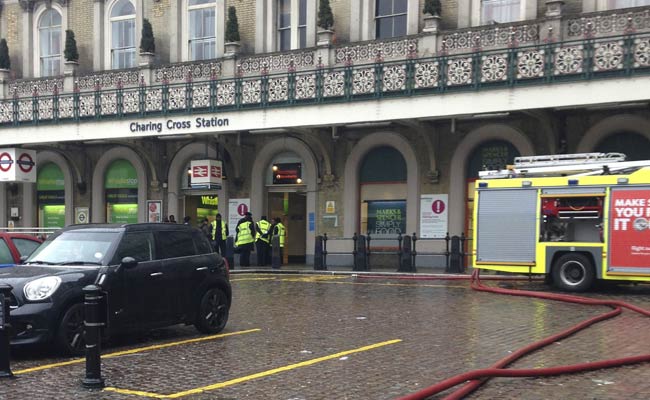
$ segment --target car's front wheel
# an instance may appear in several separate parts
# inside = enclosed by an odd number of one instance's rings
[[[63,315],[58,328],[56,340],[57,348],[63,353],[68,355],[81,356],[85,354],[84,318],[84,307],[82,303],[77,303],[68,308]]]
[[[199,309],[196,317],[195,326],[197,330],[203,333],[213,334],[221,332],[224,328],[228,319],[230,305],[227,297],[223,290],[216,288],[209,288],[204,294],[199,304]]]

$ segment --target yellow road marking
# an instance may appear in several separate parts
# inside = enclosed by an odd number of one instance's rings
[[[261,331],[262,330],[257,328],[248,330],[222,334],[208,336],[163,344],[131,349],[102,355],[102,359],[112,358],[127,355],[148,351],[161,349],[186,344],[207,341],[232,336]],[[16,371],[12,371],[14,375],[24,374],[49,369],[71,365],[85,362],[85,358],[80,358],[63,362],[48,364]]]
[[[370,350],[389,345],[398,343],[402,341],[400,338],[341,352],[334,354],[305,361],[298,363],[285,366],[230,380],[206,386],[196,388],[189,390],[166,395],[142,391],[114,388],[116,387],[107,387],[103,390],[124,394],[129,394],[144,397],[167,399],[178,398],[213,390],[219,389],[237,384],[291,370],[312,365],[318,363],[352,354]]]

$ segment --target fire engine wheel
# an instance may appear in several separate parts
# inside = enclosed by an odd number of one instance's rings
[[[593,266],[591,262],[585,255],[577,253],[569,253],[563,255],[557,259],[554,265],[552,273],[553,277],[553,282],[560,290],[575,292],[582,292],[588,290],[593,285],[595,278],[595,274]]]

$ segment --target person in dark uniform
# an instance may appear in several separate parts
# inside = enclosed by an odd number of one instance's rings
[[[262,216],[260,220],[256,224],[257,237],[256,242],[256,247],[258,266],[268,266],[271,262],[271,249],[269,244],[271,235],[271,223],[267,220],[266,216]]]
[[[240,266],[250,266],[250,254],[253,249],[256,235],[255,225],[253,221],[251,212],[247,212],[243,218],[239,220],[236,229],[235,245],[240,253]]]

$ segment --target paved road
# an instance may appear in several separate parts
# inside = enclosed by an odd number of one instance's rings
[[[593,307],[542,300],[473,292],[465,281],[409,280],[388,277],[370,278],[350,275],[272,274],[241,273],[232,275],[234,298],[230,321],[223,335],[201,336],[191,327],[174,327],[114,343],[104,349],[103,370],[107,388],[99,393],[82,389],[79,383],[84,374],[83,360],[55,358],[43,348],[16,353],[11,365],[17,379],[0,381],[0,399],[136,399],[159,398],[208,399],[393,399],[413,392],[462,372],[487,367],[521,347],[606,311],[607,307]],[[551,378],[494,378],[468,398],[474,399],[650,399],[650,363]],[[650,319],[625,310],[621,316],[595,325],[577,335],[554,344],[515,363],[512,368],[538,368],[650,353]],[[625,300],[650,310],[650,285],[609,289],[589,296]],[[507,282],[515,288],[549,290],[542,283]]]

